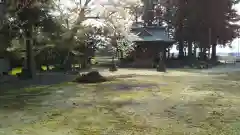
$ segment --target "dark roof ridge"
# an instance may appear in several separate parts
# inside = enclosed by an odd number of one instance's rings
[[[147,36],[153,36],[153,34],[147,30],[145,29],[144,29],[136,35],[138,35],[138,36],[142,35]]]

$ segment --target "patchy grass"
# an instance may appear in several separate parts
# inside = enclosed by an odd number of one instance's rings
[[[1,91],[0,100],[0,109],[5,109],[16,110],[23,109],[26,107],[28,107],[34,104],[36,105],[41,103],[43,101],[42,97],[46,96],[51,94],[52,91],[57,90],[55,89],[64,85],[65,87],[72,84],[70,83],[64,83],[66,84],[61,84],[52,86],[40,86],[30,87],[19,89],[15,89],[3,90]]]
[[[102,135],[107,134],[146,135],[186,135],[190,134],[203,135],[207,134],[216,135],[238,135],[240,132],[240,94],[238,84],[232,81],[238,81],[232,76],[210,76],[200,74],[186,73],[180,73],[176,74],[171,72],[165,74],[137,75],[129,77],[116,79],[114,81],[96,84],[65,84],[52,86],[38,87],[33,87],[19,90],[9,91],[0,96],[1,105],[0,112],[0,133],[8,135],[14,134],[25,135],[39,134],[52,135]],[[19,103],[16,107],[12,108],[10,106],[15,103]]]

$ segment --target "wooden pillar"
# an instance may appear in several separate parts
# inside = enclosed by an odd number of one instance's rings
[[[137,60],[137,56],[139,49],[139,47],[138,44],[133,52],[133,58],[135,62]]]
[[[160,52],[159,56],[160,56],[159,62],[157,67],[157,71],[160,72],[166,72],[166,67],[165,63],[166,59],[166,47],[164,43],[162,45],[161,43]]]
[[[162,49],[163,47],[163,55],[164,53],[163,58],[164,64],[166,60],[166,51],[167,53],[166,49],[167,49],[165,44],[164,43]]]

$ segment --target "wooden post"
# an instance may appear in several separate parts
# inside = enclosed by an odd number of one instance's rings
[[[157,67],[157,71],[160,72],[166,72],[165,59],[166,54],[166,50],[165,46],[163,47],[162,47],[160,52],[159,55],[159,59]]]

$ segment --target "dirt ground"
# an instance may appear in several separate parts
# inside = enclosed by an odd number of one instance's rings
[[[232,71],[227,73],[223,72],[214,73],[202,71],[182,71],[170,70],[166,73],[160,73],[153,70],[120,69],[118,72],[111,73],[106,70],[101,70],[101,73],[106,76],[118,76],[118,79],[113,81],[99,84],[83,84],[67,83],[48,86],[50,85],[35,87],[37,86],[14,90],[9,90],[0,96],[0,135],[43,135],[116,135],[120,134],[133,135],[192,135],[204,135],[208,134],[215,135],[240,135],[240,94],[239,89],[240,77],[237,76],[240,72]]]

